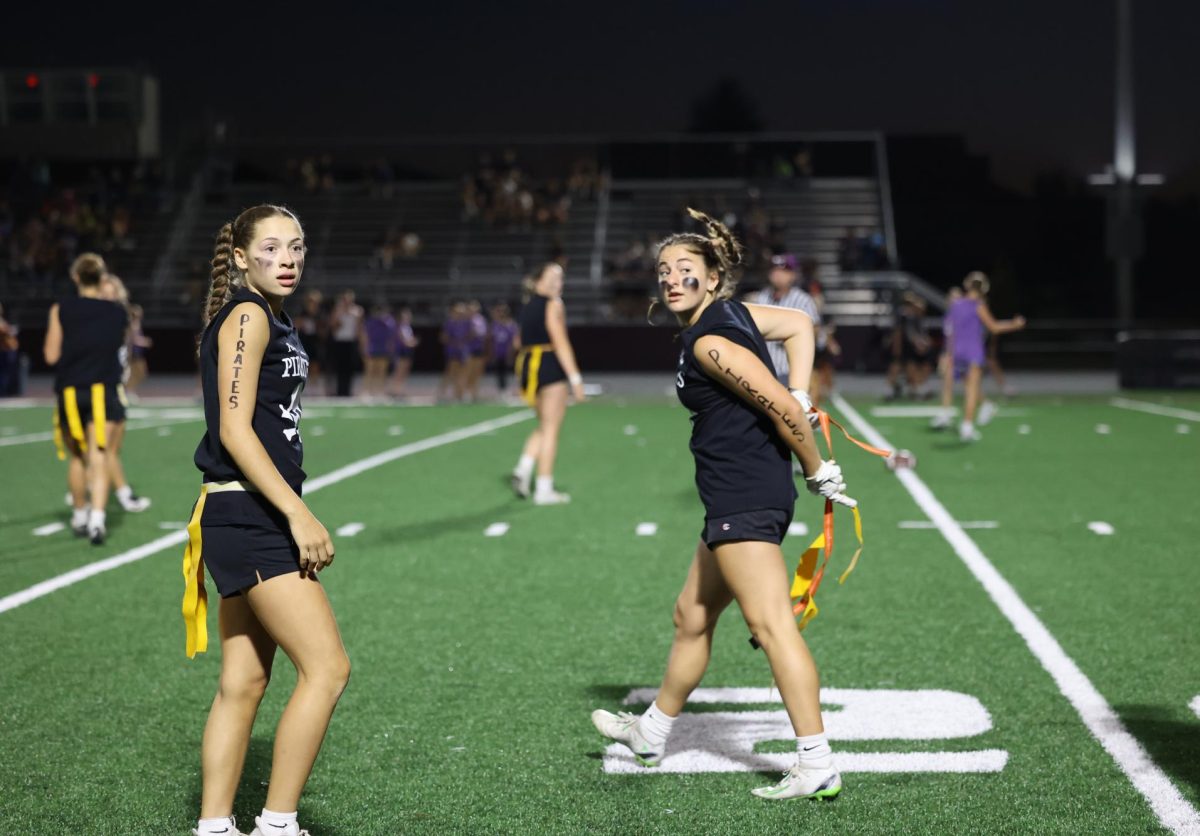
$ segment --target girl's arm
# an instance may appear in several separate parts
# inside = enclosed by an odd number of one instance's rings
[[[803,407],[775,378],[765,364],[752,352],[723,337],[707,335],[697,339],[693,349],[695,358],[705,373],[735,393],[771,419],[779,435],[800,461],[810,491],[845,504],[855,503],[844,495],[845,486],[839,467],[831,461],[825,463],[819,454],[813,433]]]
[[[565,320],[565,309],[561,299],[550,299],[546,307],[546,328],[556,356],[567,375],[574,395],[577,401],[585,400],[580,371],[568,336]]]
[[[43,350],[45,362],[52,366],[58,363],[61,358],[63,335],[59,314],[59,304],[54,304],[50,309],[48,317],[48,323]]]
[[[293,538],[299,548],[301,568],[316,571],[333,561],[334,547],[324,526],[313,516],[304,503],[281,476],[252,427],[261,365],[270,338],[270,326],[266,315],[258,304],[245,302],[237,305],[228,317],[218,333],[218,384],[220,441],[249,482],[277,509],[287,517]]]
[[[1023,316],[1017,316],[1008,320],[996,320],[985,302],[980,302],[977,308],[978,315],[985,328],[992,334],[998,335],[1021,330],[1027,324]]]
[[[788,357],[789,373],[788,389],[808,391],[815,352],[815,332],[813,322],[809,315],[800,310],[753,304],[745,306],[765,339],[781,341]]]

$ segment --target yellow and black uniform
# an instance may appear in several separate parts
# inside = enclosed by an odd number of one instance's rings
[[[62,332],[62,353],[55,372],[56,411],[55,416],[56,439],[59,443],[60,458],[64,456],[61,441],[64,434],[72,437],[83,450],[87,448],[86,426],[93,425],[96,445],[103,450],[107,445],[106,422],[122,422],[125,417],[125,397],[122,385],[122,369],[119,353],[124,345],[129,322],[127,313],[118,303],[91,297],[76,297],[59,302],[58,314]]]
[[[537,391],[545,386],[566,380],[567,376],[554,353],[546,325],[546,309],[550,298],[536,295],[521,309],[518,318],[522,347],[516,358],[516,374],[523,398],[531,405],[535,405]]]
[[[244,304],[258,304],[267,315],[271,331],[257,382],[242,381],[241,389],[256,385],[256,401],[250,425],[283,479],[299,496],[305,476],[299,423],[302,412],[299,399],[307,378],[309,361],[293,324],[283,311],[276,318],[263,298],[244,288],[239,290],[210,322],[202,337],[199,358],[207,429],[195,453],[194,463],[203,474],[203,485],[188,526],[189,542],[184,556],[185,594],[183,608],[188,631],[188,656],[206,649],[204,575],[206,564],[221,597],[230,597],[257,583],[288,572],[299,571],[298,552],[285,517],[250,484],[220,440],[221,408],[218,386],[218,333],[228,318],[245,312]]]

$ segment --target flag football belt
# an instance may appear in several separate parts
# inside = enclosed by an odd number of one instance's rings
[[[822,580],[833,550],[834,540],[833,501],[826,498],[824,511],[822,531],[802,554],[795,573],[790,593],[794,612],[801,632],[820,611],[815,602],[815,594]],[[826,442],[830,459],[834,458],[830,425],[836,426],[848,440],[869,453],[885,458],[890,456],[891,452],[864,443],[850,435],[846,429],[825,411],[814,408],[819,417],[819,425]],[[863,549],[862,519],[858,505],[850,509],[853,514],[858,547],[846,568],[839,578],[839,584],[843,583],[855,568]],[[749,642],[757,649],[760,644],[752,637]]]
[[[71,437],[82,451],[87,451],[87,441],[84,424],[78,403],[77,386],[66,386],[61,392],[62,411],[66,415],[67,429]],[[107,447],[107,424],[105,383],[94,383],[90,385],[91,407],[91,421],[97,448],[103,450]],[[64,435],[59,415],[60,411],[56,404],[53,418],[54,442],[58,459],[65,460],[67,454]]]
[[[185,580],[185,589],[182,604],[182,611],[186,632],[186,653],[189,658],[207,651],[207,596],[202,548],[202,536],[201,523],[207,494],[233,491],[258,492],[257,488],[245,481],[227,481],[204,483],[186,528],[188,538],[184,553],[182,569]]]
[[[553,348],[551,344],[536,344],[521,348],[515,360],[515,374],[519,382],[526,363],[528,364],[528,376],[521,392],[523,399],[531,406],[536,406],[536,396],[538,388],[538,376],[543,354],[548,352],[553,353]]]

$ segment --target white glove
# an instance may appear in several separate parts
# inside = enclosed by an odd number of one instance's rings
[[[804,389],[794,389],[789,390],[792,395],[801,405],[805,415],[811,426],[815,429],[819,428],[820,421],[819,414],[813,407],[809,394]]]
[[[834,460],[822,461],[821,467],[812,476],[806,477],[806,485],[809,492],[849,507],[856,507],[857,501],[845,495],[846,485],[841,469]]]

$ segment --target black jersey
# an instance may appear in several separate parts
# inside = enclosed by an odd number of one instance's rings
[[[546,309],[550,298],[535,294],[521,310],[518,316],[522,346],[529,346],[551,343],[550,338],[546,325]]]
[[[55,386],[57,392],[69,386],[81,387],[101,383],[114,386],[121,383],[123,371],[120,356],[129,322],[125,309],[116,302],[90,297],[75,297],[60,302],[58,312],[63,336],[61,357],[56,367]]]
[[[203,473],[205,482],[245,480],[245,476],[220,442],[220,408],[218,388],[218,334],[222,326],[240,303],[258,304],[267,315],[270,326],[270,338],[263,357],[257,387],[252,428],[284,480],[299,494],[305,475],[302,468],[303,448],[299,428],[301,414],[300,397],[308,374],[308,359],[290,319],[282,312],[276,318],[263,298],[242,287],[210,322],[203,335],[200,348],[200,364],[206,424],[206,432],[195,453],[195,464]],[[253,381],[242,381],[243,388],[253,385]]]
[[[761,509],[792,509],[797,495],[792,475],[790,451],[778,434],[770,418],[708,375],[693,356],[695,342],[704,335],[718,335],[753,352],[775,374],[766,343],[745,306],[734,300],[716,300],[702,314],[698,322],[683,331],[676,383],[679,401],[690,410],[693,427],[690,445],[696,464],[696,484],[708,518]]]

